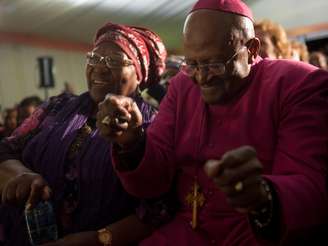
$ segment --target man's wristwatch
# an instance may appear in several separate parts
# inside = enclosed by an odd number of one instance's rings
[[[106,228],[103,228],[97,231],[98,233],[98,238],[99,242],[103,244],[104,245],[111,246],[112,244],[112,233],[108,227],[104,227]]]

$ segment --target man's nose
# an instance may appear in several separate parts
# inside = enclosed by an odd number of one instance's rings
[[[196,78],[197,82],[201,85],[207,82],[210,78],[211,77],[208,71],[207,67],[198,67],[196,74]]]

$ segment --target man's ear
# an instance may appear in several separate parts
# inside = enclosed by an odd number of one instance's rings
[[[248,62],[250,64],[252,64],[258,55],[260,48],[260,40],[258,38],[254,37],[248,41],[248,46],[247,44],[248,50],[248,55],[249,53]]]

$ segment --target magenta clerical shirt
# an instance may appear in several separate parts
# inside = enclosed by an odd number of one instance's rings
[[[328,158],[328,107],[327,103],[328,91],[328,73],[306,64],[292,61],[280,60],[259,59],[252,66],[250,75],[243,81],[249,85],[238,100],[226,106],[205,104],[201,97],[200,90],[192,80],[180,73],[171,82],[168,93],[162,103],[156,119],[148,129],[145,154],[139,166],[133,171],[117,172],[127,192],[140,197],[155,197],[170,189],[173,178],[177,179],[176,188],[181,207],[173,221],[154,232],[152,236],[143,241],[140,245],[177,245],[181,246],[200,245],[218,245],[222,246],[233,245],[247,245],[252,246],[264,243],[257,240],[248,220],[248,217],[235,211],[226,201],[225,196],[204,173],[203,166],[208,159],[218,159],[227,151],[245,145],[251,145],[256,149],[258,157],[264,167],[263,176],[271,182],[277,193],[280,205],[281,219],[285,235],[300,233],[325,221],[327,212],[326,167]],[[197,230],[193,230],[190,225],[192,210],[185,200],[192,187],[195,178],[196,178],[206,199],[205,204],[199,209]],[[119,165],[119,161],[115,160],[115,165]]]

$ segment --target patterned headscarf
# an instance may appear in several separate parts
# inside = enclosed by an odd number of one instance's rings
[[[141,82],[141,86],[144,87],[158,82],[165,68],[165,61],[167,53],[163,43],[157,34],[145,28],[116,24],[108,22],[97,31],[94,41],[94,48],[103,42],[113,42],[119,46],[133,62],[135,66],[138,78]]]

